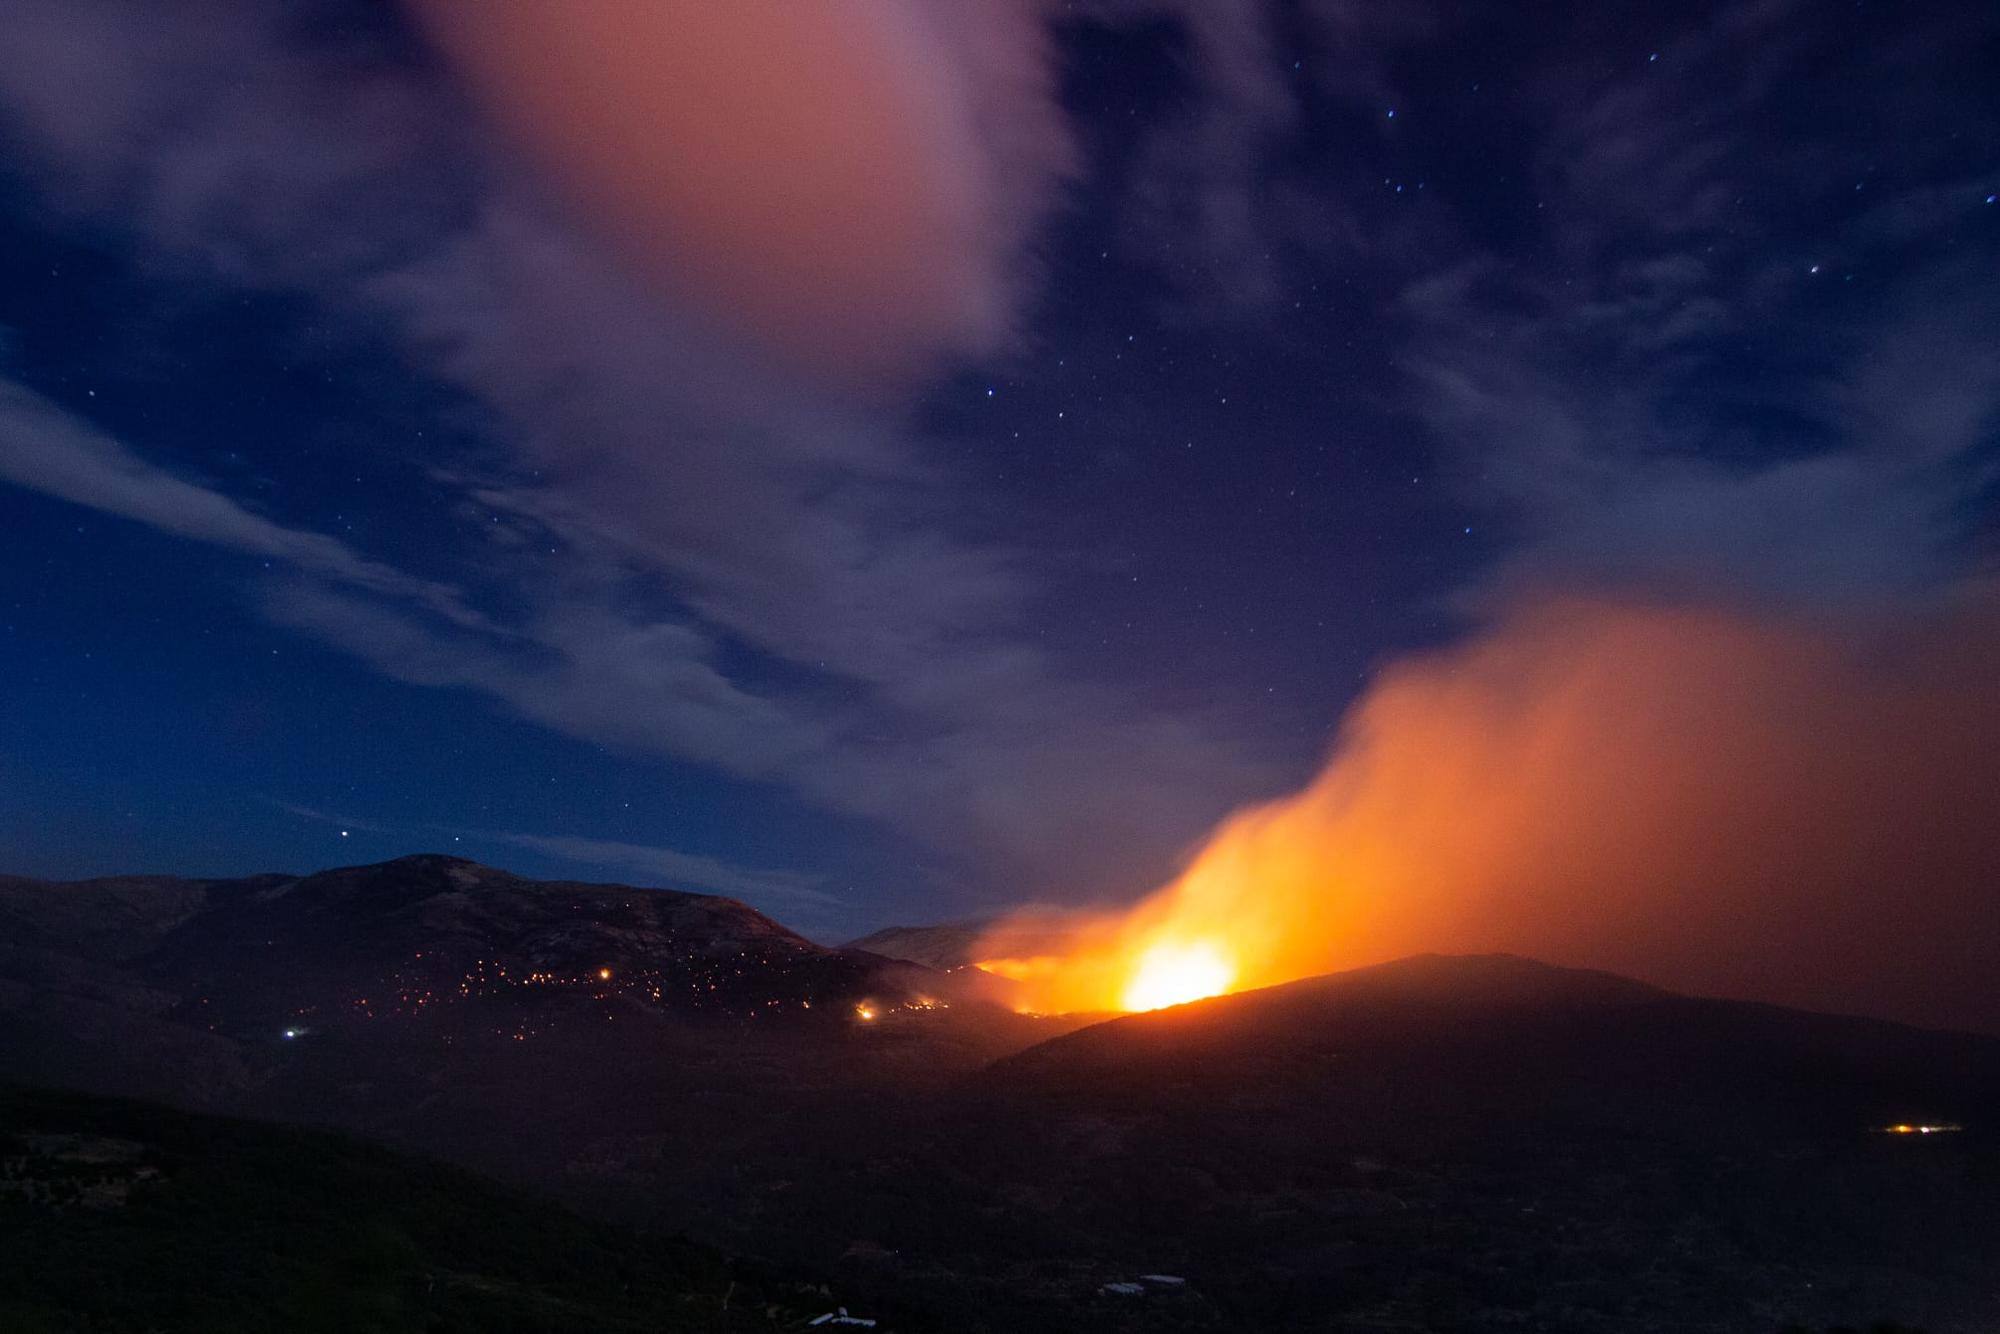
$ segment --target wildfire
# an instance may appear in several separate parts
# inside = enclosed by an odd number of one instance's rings
[[[1079,943],[1071,953],[988,959],[978,964],[981,969],[1016,983],[1025,1013],[1054,1013],[1093,1010],[1151,1011],[1224,994],[1246,985],[1232,946],[1240,943],[1221,933],[1191,937],[1169,934],[1121,934],[1117,938]]]
[[[1977,800],[2000,776],[2000,721],[1984,665],[2000,643],[2000,609],[1986,593],[1963,616],[1911,637],[1852,638],[1811,621],[1772,620],[1691,606],[1564,599],[1524,600],[1462,646],[1387,665],[1347,714],[1324,769],[1297,791],[1229,814],[1170,879],[1120,913],[1025,909],[992,926],[970,956],[1007,981],[1010,1004],[1035,1013],[1149,1009],[1373,964],[1421,952],[1509,952],[1632,974],[1694,991],[1980,1027],[1994,1014],[1965,959],[1958,1000],[1912,1001],[1890,959],[1932,958],[1933,942],[1986,929],[1994,842]],[[1888,850],[1919,846],[1936,862],[1925,915],[1910,913],[1883,889],[1907,873]],[[1951,1132],[1945,1124],[1875,1128],[1912,1139]],[[1851,943],[1880,938],[1884,948],[1852,953]]]
[[[1170,943],[1157,944],[1138,957],[1132,978],[1121,994],[1121,1008],[1130,1011],[1144,1011],[1168,1007],[1222,994],[1229,990],[1236,977],[1236,969],[1215,944],[1203,941],[1185,945]]]

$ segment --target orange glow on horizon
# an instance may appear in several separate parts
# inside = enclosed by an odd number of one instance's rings
[[[1815,622],[1763,619],[1710,608],[1558,599],[1519,605],[1465,645],[1388,665],[1348,713],[1325,768],[1296,792],[1225,817],[1176,876],[1122,912],[1024,911],[992,927],[975,947],[980,968],[1008,981],[1010,1004],[1027,1013],[1135,1011],[1265,987],[1423,953],[1508,953],[1624,974],[1684,991],[1983,1028],[1995,1023],[1980,959],[1949,957],[1925,973],[1925,996],[1913,996],[1908,963],[1944,934],[1991,940],[1985,887],[2000,862],[1982,797],[2000,781],[2000,720],[1985,667],[2000,650],[2000,591],[1937,629],[1867,640],[1865,653]],[[1907,912],[1887,886],[1927,885],[1922,913]]]

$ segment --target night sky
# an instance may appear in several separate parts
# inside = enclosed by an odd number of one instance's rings
[[[1021,903],[1118,903],[1163,883],[1229,810],[1300,789],[1382,683],[1594,643],[1574,619],[1672,610],[1812,646],[1718,703],[1699,694],[1695,767],[1729,763],[1739,707],[1799,724],[1744,764],[1749,791],[1810,786],[1808,811],[1849,822],[1915,773],[1943,790],[1852,857],[1910,857],[1964,916],[1991,899],[1994,846],[1952,840],[2000,791],[1966,739],[1992,737],[2000,452],[2000,13],[1987,3],[1509,4],[1103,0],[1097,3],[637,4],[633,0],[329,3],[8,0],[0,32],[0,870],[44,876],[304,870],[441,849],[533,874],[722,891],[825,939]],[[1702,690],[1752,649],[1659,673],[1659,691]],[[1856,738],[1853,784],[1821,786],[1829,736]],[[1649,741],[1605,740],[1617,773],[1657,771]]]

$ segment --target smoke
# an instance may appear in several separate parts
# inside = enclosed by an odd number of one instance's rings
[[[582,210],[670,294],[784,362],[837,383],[860,384],[912,374],[939,355],[988,353],[1004,341],[1026,280],[1021,251],[1075,154],[1056,99],[1041,8],[1031,0],[959,5],[923,0],[657,0],[639,5],[626,0],[414,0],[414,9],[484,102],[559,179]]]
[[[1685,990],[1999,1031],[2000,886],[2000,604],[1986,590],[1916,625],[1792,620],[1710,608],[1553,599],[1519,607],[1473,643],[1390,667],[1349,716],[1326,769],[1301,793],[1230,816],[1171,883],[1127,914],[1081,924],[1062,955],[1011,967],[1037,1009],[1113,1007],[1147,949],[1218,943],[1244,989],[1424,951],[1504,951],[1624,972]],[[984,945],[990,955],[1014,955],[1018,927],[1007,925]]]

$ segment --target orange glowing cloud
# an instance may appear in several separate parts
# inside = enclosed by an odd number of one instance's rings
[[[1005,924],[984,945],[1034,1009],[1136,1008],[1277,982],[1423,951],[1508,951],[1624,972],[1684,989],[2000,1031],[2000,818],[2000,619],[1990,601],[1915,629],[1857,629],[1691,608],[1558,601],[1520,610],[1474,644],[1392,667],[1353,711],[1327,768],[1302,793],[1231,816],[1173,882],[1125,914],[1081,921],[1052,949],[1047,923]],[[1037,934],[1037,958],[1011,957],[1024,934]]]
[[[940,353],[989,351],[1008,329],[1025,236],[1070,162],[1070,142],[1054,101],[1039,9],[1031,3],[945,4],[932,0],[479,0],[411,0],[418,15],[479,97],[597,224],[670,294],[785,361],[836,381],[859,383],[904,374]]]

